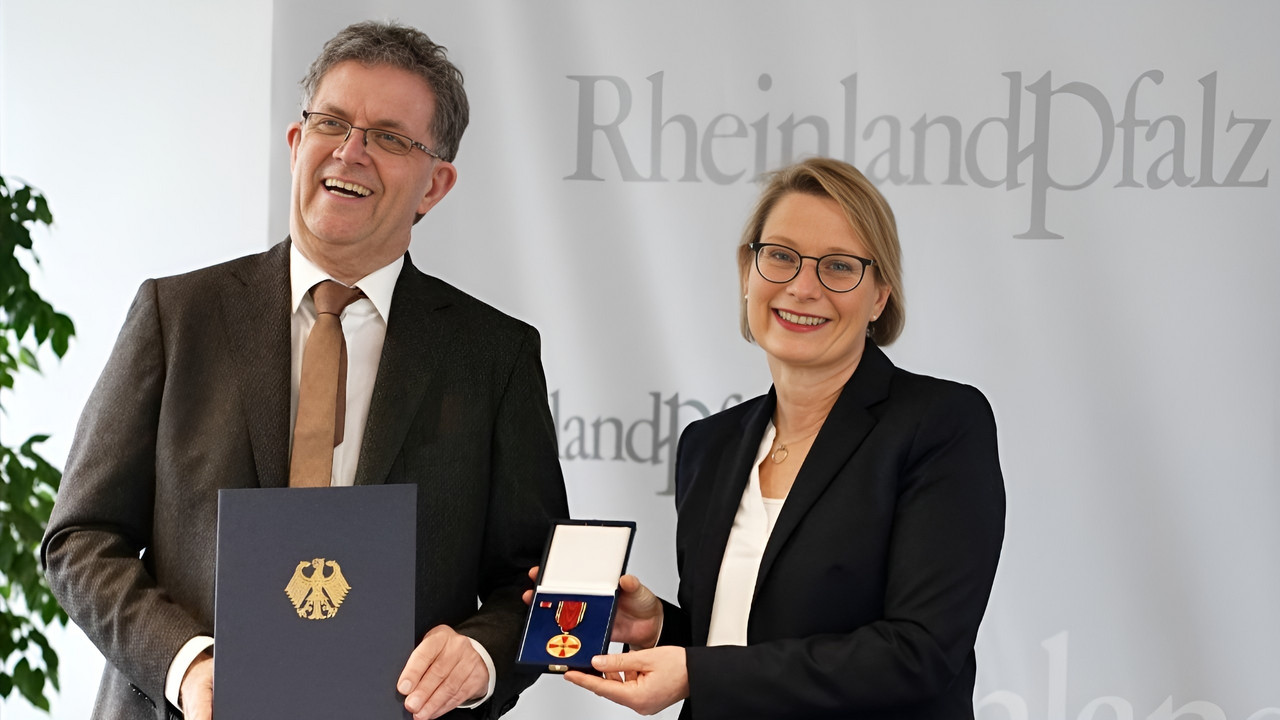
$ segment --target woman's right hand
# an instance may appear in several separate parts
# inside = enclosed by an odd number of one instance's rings
[[[618,579],[620,589],[611,640],[627,644],[636,649],[646,649],[656,646],[662,629],[663,613],[663,605],[659,598],[634,576],[627,574]]]

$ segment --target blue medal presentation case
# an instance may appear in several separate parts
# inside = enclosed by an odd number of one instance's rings
[[[561,520],[553,526],[542,561],[517,661],[519,665],[546,673],[562,673],[571,669],[591,671],[591,658],[606,653],[615,613],[619,579],[625,571],[636,525],[631,521]]]

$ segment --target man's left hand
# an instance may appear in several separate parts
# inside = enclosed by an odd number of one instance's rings
[[[426,720],[438,717],[466,702],[483,697],[487,691],[489,678],[487,667],[469,639],[444,624],[431,629],[411,654],[397,683],[397,690],[406,696],[404,707],[412,713],[414,720]]]

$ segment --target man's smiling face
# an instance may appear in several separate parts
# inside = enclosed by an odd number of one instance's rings
[[[290,229],[292,239],[304,256],[342,279],[353,281],[401,256],[408,248],[415,216],[432,208],[452,186],[456,173],[452,165],[414,148],[408,155],[394,155],[371,142],[366,145],[363,131],[353,129],[346,140],[306,130],[296,122],[289,127],[292,181]],[[344,61],[326,72],[306,110],[333,115],[357,126],[395,131],[430,146],[435,142],[429,135],[436,97],[426,81],[414,73],[388,65],[367,66],[355,61]]]

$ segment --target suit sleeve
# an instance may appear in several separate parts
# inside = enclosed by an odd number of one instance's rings
[[[656,646],[671,646],[688,647],[692,642],[690,619],[687,612],[679,606],[659,598],[663,606],[663,625]]]
[[[213,633],[177,604],[164,587],[157,586],[148,558],[155,501],[155,477],[158,422],[165,381],[165,364],[155,281],[148,280],[140,289],[106,366],[80,418],[58,497],[42,545],[42,559],[51,587],[68,614],[119,671],[157,707],[157,717],[165,718],[164,684],[169,665],[180,647],[193,636]]]
[[[485,717],[495,717],[512,707],[519,692],[537,680],[537,674],[517,670],[514,664],[527,610],[520,596],[528,586],[528,569],[539,563],[552,521],[569,516],[553,421],[547,401],[546,381],[540,359],[540,344],[536,331],[528,329],[515,355],[515,361],[499,400],[492,440],[491,481],[480,588],[481,606],[477,613],[455,629],[479,641],[491,655],[498,676],[493,696],[480,710]]]
[[[917,705],[940,695],[963,672],[971,672],[974,641],[991,590],[1003,536],[1004,492],[997,451],[994,417],[984,397],[971,387],[952,385],[937,392],[922,414],[913,436],[904,444],[896,505],[889,539],[882,618],[849,632],[761,642],[742,647],[689,647],[688,669],[694,718],[809,717]]]
[[[689,647],[693,642],[692,620],[686,608],[691,606],[690,599],[687,594],[687,585],[682,579],[677,592],[678,604],[659,598],[663,606],[663,622],[657,645]],[[678,518],[683,510],[690,488],[686,479],[689,475],[688,458],[692,455],[685,452],[687,447],[695,447],[704,443],[703,426],[698,420],[689,425],[681,432],[676,449],[677,462],[675,492],[675,502]],[[676,550],[676,566],[683,575],[686,554],[684,545],[677,537]]]

